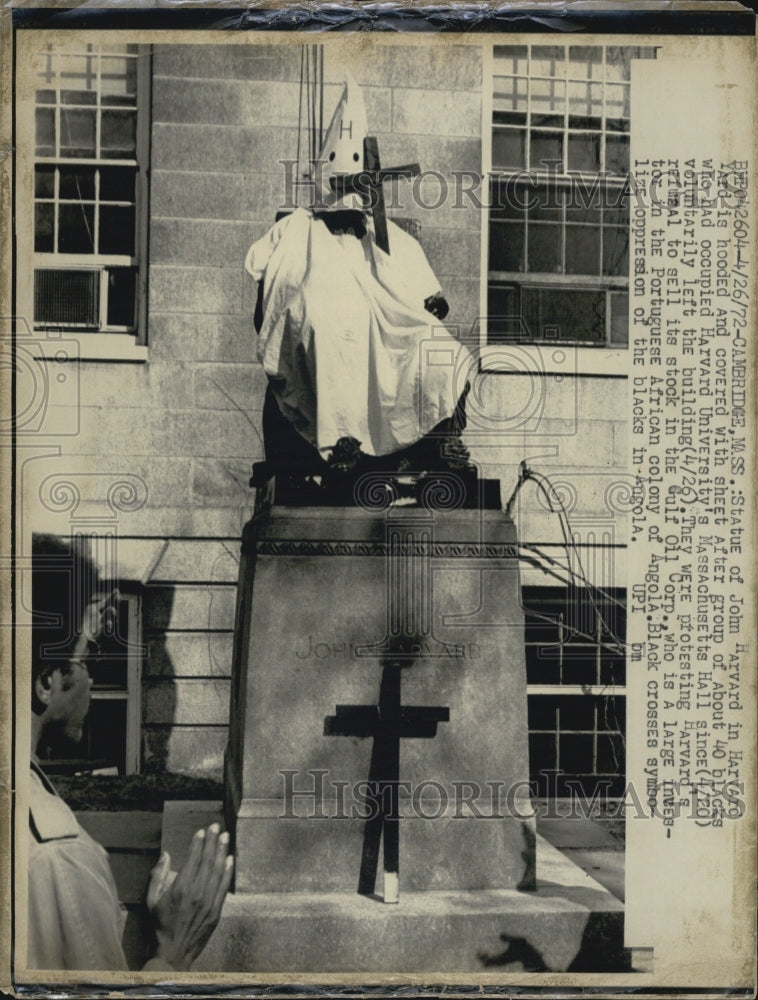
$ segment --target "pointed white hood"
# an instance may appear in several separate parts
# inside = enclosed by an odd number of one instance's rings
[[[333,177],[358,173],[364,169],[364,140],[368,133],[367,117],[361,89],[350,74],[346,74],[342,93],[327,131],[318,159],[316,200],[321,202],[317,207],[330,210],[353,209],[367,210],[367,203],[359,194],[351,193],[338,197],[331,188],[330,181]]]

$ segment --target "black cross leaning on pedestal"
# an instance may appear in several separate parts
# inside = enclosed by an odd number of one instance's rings
[[[374,892],[380,837],[383,843],[383,860],[385,879],[385,902],[396,902],[397,898],[387,899],[388,876],[397,878],[399,871],[399,826],[398,797],[400,740],[410,738],[432,739],[436,736],[438,723],[449,721],[449,709],[444,707],[404,706],[401,702],[401,663],[390,658],[384,664],[378,705],[336,705],[336,715],[325,718],[324,735],[374,738],[368,786],[377,788],[378,807],[375,816],[366,823],[362,864],[358,891],[367,895]]]
[[[390,254],[383,187],[383,183],[391,179],[403,177],[409,179],[420,174],[420,165],[416,163],[390,168],[381,168],[377,138],[373,136],[364,138],[364,168],[361,173],[349,175],[338,175],[330,180],[336,194],[341,197],[348,193],[356,193],[368,197],[372,210],[377,245],[386,253]]]

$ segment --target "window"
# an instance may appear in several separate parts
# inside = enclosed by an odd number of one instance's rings
[[[113,635],[101,635],[97,641],[97,653],[87,656],[87,667],[92,678],[91,701],[81,743],[74,745],[69,741],[53,739],[38,751],[47,772],[62,774],[89,772],[131,774],[139,771],[140,749],[141,678],[140,609],[138,595],[121,592],[117,612],[118,626]]]
[[[551,787],[566,796],[572,786],[591,797],[597,788],[609,795],[623,794],[625,767],[625,655],[626,615],[624,590],[612,589],[600,596],[585,589],[556,587],[524,587],[522,595],[525,617],[530,776],[539,795],[548,787],[544,772],[562,772]]]
[[[144,280],[147,195],[147,117],[149,81],[149,53],[141,46],[83,44],[77,51],[45,51],[36,56],[34,101],[34,266],[33,313],[35,329],[132,334],[138,341],[144,338]]]
[[[629,227],[626,191],[629,165],[631,59],[656,57],[654,48],[568,45],[495,46],[492,99],[492,157],[490,183],[488,313],[488,343],[570,343],[596,347],[626,346],[628,337],[628,255]]]

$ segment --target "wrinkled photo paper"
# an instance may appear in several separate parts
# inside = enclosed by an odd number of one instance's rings
[[[598,5],[467,27],[407,11],[403,18],[315,26],[253,11],[214,30],[176,10],[170,27],[144,8],[126,22],[2,11],[2,209],[3,775],[3,985],[22,996],[70,995],[78,990],[388,991],[664,992],[755,995],[755,17],[730,4],[668,5],[604,17]],[[212,879],[191,852],[195,830],[227,829],[235,874],[189,969],[154,965],[161,893],[207,894]],[[43,606],[41,572],[60,574]]]

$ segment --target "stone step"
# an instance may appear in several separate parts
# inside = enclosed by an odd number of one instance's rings
[[[437,892],[402,892],[398,905],[383,904],[382,899],[350,893],[230,893],[224,907],[221,922],[194,969],[211,972],[327,974],[334,973],[462,974],[542,971],[629,972],[629,960],[623,946],[623,903],[543,838],[537,837],[537,891],[496,890]],[[171,851],[174,868],[182,863],[195,828],[220,818],[219,803],[170,803],[165,805],[162,849]]]

